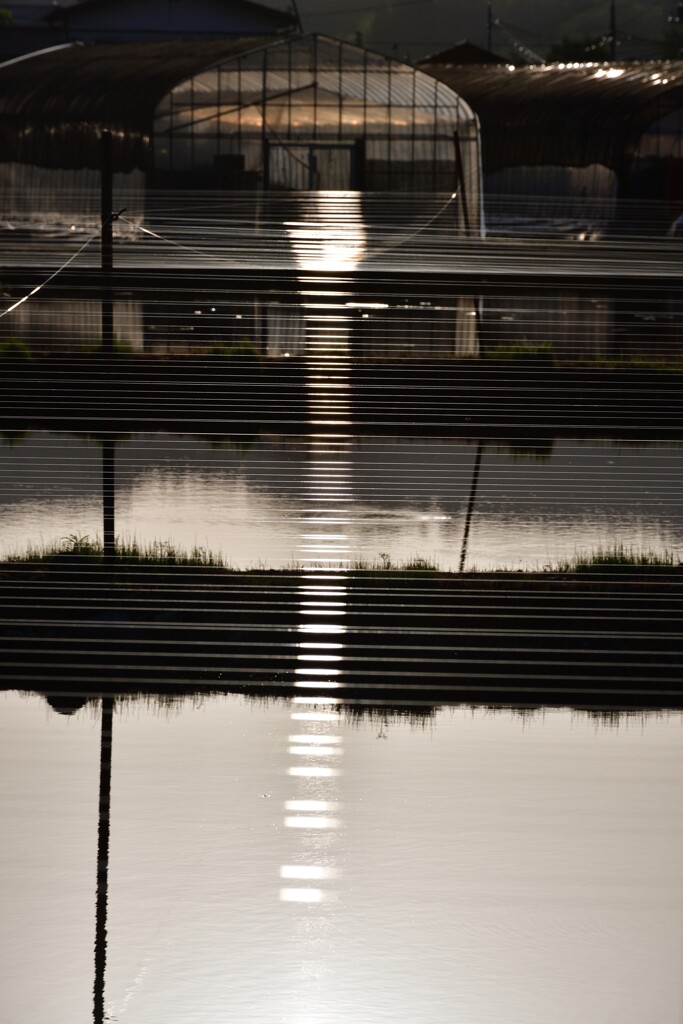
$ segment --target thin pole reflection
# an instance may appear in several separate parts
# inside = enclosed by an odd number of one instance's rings
[[[467,548],[473,515],[484,446],[481,440],[478,443],[475,459],[471,486],[466,514],[461,553],[459,565],[459,572],[463,572],[465,567],[467,554]]]
[[[114,699],[110,697],[102,699],[98,830],[95,948],[95,966],[93,1020],[95,1024],[105,1024],[104,998],[107,940],[107,917],[110,827],[111,781],[113,712]]]
[[[105,437],[102,441],[102,494],[103,516],[103,549],[105,563],[110,563],[114,561],[116,548],[115,523],[115,463],[116,441],[112,438]]]

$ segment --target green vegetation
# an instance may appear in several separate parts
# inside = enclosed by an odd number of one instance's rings
[[[219,569],[230,572],[238,572],[219,555],[197,546],[188,552],[179,549],[171,543],[159,541],[143,545],[134,539],[116,542],[116,566],[139,565],[154,567],[188,567]],[[82,566],[104,564],[103,545],[99,539],[92,540],[88,535],[70,534],[57,545],[32,545],[23,553],[10,555],[6,561],[14,563],[62,563]],[[373,561],[358,559],[349,566],[350,571],[376,573],[411,572],[439,572],[437,564],[416,555],[405,562],[394,563],[388,554],[382,553]],[[304,572],[302,566],[296,563],[282,571],[288,574]],[[249,571],[272,572],[266,565],[258,565]]]
[[[554,448],[554,439],[550,439],[546,442],[539,442],[533,445],[512,445],[508,444],[496,445],[495,451],[499,453],[508,455],[513,463],[546,463],[551,460]]]
[[[631,572],[635,569],[643,569],[669,572],[680,564],[673,552],[667,551],[661,554],[650,551],[639,551],[633,548],[627,548],[622,545],[617,545],[611,548],[600,548],[589,554],[578,553],[573,559],[561,562],[549,571],[564,573],[572,573]]]
[[[659,359],[645,356],[614,357],[600,356],[572,360],[571,365],[596,369],[617,370],[651,370],[663,372],[678,373],[683,373],[683,355],[672,356]]]
[[[222,559],[204,548],[196,546],[189,552],[184,552],[167,542],[155,542],[142,546],[135,540],[116,543],[116,565],[144,565],[157,567],[184,566],[230,569]],[[103,546],[99,540],[92,540],[86,535],[71,534],[63,539],[59,546],[43,545],[29,547],[25,554],[9,556],[8,562],[60,562],[68,560],[83,566],[103,563],[104,557]]]
[[[96,355],[106,355],[110,354],[116,357],[128,357],[136,355],[135,349],[127,342],[122,342],[115,338],[114,341],[113,350],[109,354],[105,349],[103,341],[98,342],[94,349],[90,350]]]
[[[539,342],[519,341],[500,345],[484,350],[482,355],[485,360],[510,360],[534,365],[567,369],[574,367],[610,370],[644,370],[674,373],[683,373],[683,353],[659,358],[644,355],[622,356],[578,356],[560,360],[555,352],[552,341]]]
[[[244,338],[243,340],[229,344],[217,342],[210,346],[206,354],[210,357],[238,361],[242,366],[258,368],[262,362],[262,357],[256,346]]]
[[[24,366],[30,362],[32,358],[31,352],[27,344],[21,339],[15,337],[11,337],[0,341],[0,367],[4,373],[9,369]]]
[[[365,559],[355,559],[350,566],[350,570],[356,572],[382,573],[393,572],[440,572],[439,566],[433,562],[420,556],[415,555],[406,562],[394,563],[388,553],[381,552],[376,559],[369,561]]]
[[[498,575],[535,578],[549,574],[603,573],[643,571],[668,574],[680,566],[679,559],[673,551],[658,553],[617,545],[610,548],[601,548],[589,553],[577,553],[573,558],[546,565],[539,571],[507,569],[493,570],[468,569],[467,576],[479,575],[488,579]],[[285,577],[304,572],[304,567],[296,562],[281,570],[273,570],[263,563],[242,571],[229,564],[219,555],[197,545],[189,551],[183,551],[167,541],[141,544],[134,539],[116,543],[116,566],[144,566],[152,568],[185,567],[220,570],[231,573],[262,572]],[[72,534],[62,539],[61,544],[31,546],[22,554],[12,554],[6,560],[11,563],[51,563],[82,567],[104,565],[103,543],[86,535]],[[332,567],[327,563],[306,567],[306,570],[330,568],[334,571],[342,571],[371,576],[393,576],[403,573],[438,574],[441,578],[460,575],[453,570],[444,570],[432,560],[416,555],[403,562],[394,562],[389,554],[382,552],[374,559],[355,559],[347,566]]]
[[[535,364],[540,364],[552,367],[555,363],[555,355],[553,346],[551,342],[534,343],[523,341],[496,346],[483,352],[484,358],[494,360],[512,360]]]
[[[4,446],[12,448],[16,445],[20,444],[26,440],[31,431],[23,427],[17,427],[5,426],[0,431],[0,443]]]

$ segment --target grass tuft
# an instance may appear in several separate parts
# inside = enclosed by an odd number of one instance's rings
[[[262,361],[261,354],[254,344],[245,339],[229,344],[220,342],[216,342],[211,345],[206,352],[209,357],[218,359],[233,360],[246,367],[257,367],[261,365]]]
[[[484,351],[483,355],[485,359],[510,360],[543,364],[552,366],[555,362],[555,355],[552,342],[543,342],[535,343],[524,341],[499,345]]]
[[[564,573],[593,573],[623,571],[628,572],[638,569],[669,571],[679,565],[679,560],[671,550],[661,553],[639,550],[619,544],[611,548],[599,548],[591,553],[577,553],[573,559],[563,561],[549,571]]]
[[[0,364],[5,371],[14,368],[28,364],[32,358],[31,350],[23,340],[15,337],[10,337],[0,341]]]
[[[231,569],[221,558],[202,547],[196,546],[188,552],[182,551],[169,542],[159,541],[143,545],[135,540],[117,541],[116,550],[116,561],[118,565],[144,565],[157,567],[180,566],[188,566],[200,568]],[[62,539],[60,545],[30,545],[26,552],[19,555],[13,554],[8,557],[9,562],[60,562],[69,559],[81,565],[93,565],[102,563],[104,559],[104,550],[100,539],[93,540],[87,535],[72,534]]]
[[[604,574],[644,572],[656,575],[670,573],[681,568],[681,563],[675,553],[669,550],[660,553],[617,545],[610,548],[601,548],[589,553],[578,552],[573,558],[546,565],[536,570],[525,570],[502,567],[497,570],[482,570],[473,565],[468,568],[467,576],[507,576],[511,573],[531,578],[551,574]],[[150,568],[189,567],[200,569],[215,569],[231,573],[241,572],[218,555],[198,545],[185,552],[169,542],[158,541],[143,545],[134,540],[117,541],[115,567],[145,566]],[[437,574],[441,577],[459,575],[453,570],[443,570],[435,561],[416,555],[403,562],[394,562],[388,553],[382,552],[374,559],[357,558],[346,565],[332,566],[327,563],[304,567],[298,562],[276,571],[261,562],[248,568],[244,572],[271,574],[271,580],[278,577],[325,569],[387,578],[405,573]],[[31,545],[24,552],[7,555],[7,562],[53,564],[76,568],[92,566],[105,566],[103,546],[99,539],[91,539],[88,535],[70,534],[57,545]]]
[[[350,570],[356,571],[380,573],[393,572],[436,572],[440,571],[437,564],[423,557],[416,555],[404,562],[394,563],[388,553],[382,552],[373,560],[357,559],[351,563]]]

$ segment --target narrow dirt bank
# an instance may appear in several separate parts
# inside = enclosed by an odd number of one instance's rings
[[[333,695],[350,699],[501,702],[586,706],[683,707],[683,573],[678,569],[623,572],[617,575],[405,572],[347,572],[333,613],[340,629]],[[297,693],[303,623],[307,623],[302,586],[312,580],[298,572],[233,572],[220,569],[80,566],[64,559],[49,563],[6,563],[0,567],[1,637],[4,687],[62,692],[72,687],[100,692],[192,692],[208,689],[281,694]],[[323,664],[306,693],[331,693]]]

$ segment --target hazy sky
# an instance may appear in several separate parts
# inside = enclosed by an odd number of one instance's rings
[[[466,38],[480,45],[487,45],[487,1],[482,0],[394,0],[297,0],[305,29],[344,36],[360,31],[364,44],[387,50],[396,45],[399,55],[406,53],[415,57],[438,51]],[[492,0],[493,17],[503,20],[506,25],[494,28],[493,44],[495,49],[505,55],[513,54],[516,41],[542,55],[552,43],[564,36],[598,35],[609,30],[610,0]],[[624,43],[659,39],[675,4],[672,0],[617,0],[617,32],[626,36],[636,36],[637,40],[624,39]]]
[[[418,58],[443,49],[465,38],[484,46],[487,41],[487,0],[297,0],[305,31],[318,32],[351,39],[359,32],[363,44],[386,52]],[[522,45],[541,55],[564,35],[583,37],[586,33],[596,37],[609,30],[610,0],[492,0],[493,16],[505,23],[494,29],[493,48],[504,56],[515,57],[516,45]],[[624,56],[655,54],[646,52],[649,42],[659,40],[676,5],[676,0],[616,0],[618,33]],[[293,0],[262,0],[269,6],[286,9]],[[37,0],[10,0],[6,6],[36,6]],[[66,7],[71,0],[62,0]]]

